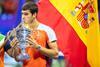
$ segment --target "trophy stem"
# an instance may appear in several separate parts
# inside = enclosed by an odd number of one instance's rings
[[[26,52],[25,48],[21,48],[21,53],[26,53]]]
[[[26,53],[26,50],[25,41],[23,45],[23,43],[21,44],[20,42],[21,46],[20,44],[19,47],[21,50],[21,52],[17,58],[21,61],[26,60],[27,60],[31,57]]]

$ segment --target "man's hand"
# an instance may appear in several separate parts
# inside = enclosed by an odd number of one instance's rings
[[[19,43],[18,39],[15,37],[14,37],[12,41],[10,43],[11,46],[13,47],[18,45]]]
[[[33,34],[29,34],[26,41],[27,41],[30,47],[37,48],[38,44],[37,42],[32,35]]]
[[[12,57],[17,61],[18,61],[17,57],[21,52],[20,48],[18,46],[19,42],[17,38],[15,37],[14,37],[10,39],[9,35],[12,35],[8,33],[7,39],[6,40],[10,41],[9,46],[10,44],[11,48],[7,50],[8,55],[10,55]]]

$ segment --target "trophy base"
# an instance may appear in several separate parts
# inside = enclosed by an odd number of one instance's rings
[[[26,53],[21,53],[23,54],[19,54],[17,57],[18,60],[21,61],[27,60],[31,57]]]

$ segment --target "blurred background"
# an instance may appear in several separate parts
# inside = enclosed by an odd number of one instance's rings
[[[40,0],[0,0],[0,33],[4,34],[5,36],[7,32],[18,25],[21,19],[21,11],[20,13],[21,9],[22,4],[28,1],[32,1],[36,3],[40,2],[38,1]],[[15,60],[10,57],[5,53],[5,67],[21,67],[22,63],[20,61],[19,63],[15,61]],[[100,23],[100,0],[98,0],[98,11],[99,25]],[[54,60],[55,62],[53,63],[56,63],[56,60]]]
[[[5,35],[8,31],[9,30],[16,26],[20,21],[21,17],[21,13],[20,10],[21,12],[21,7],[24,2],[31,1],[29,0],[0,0],[0,24],[2,24],[0,27],[0,32]],[[31,0],[34,2],[38,2],[38,0]]]

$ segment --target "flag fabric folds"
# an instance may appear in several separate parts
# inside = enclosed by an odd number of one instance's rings
[[[100,66],[99,61],[100,63],[98,56],[99,58],[99,47],[100,49],[99,42],[99,37],[98,39],[99,33],[99,27],[97,15],[97,0],[65,0],[58,0],[60,1],[52,0],[40,0],[40,2],[38,4],[39,8],[39,12],[37,17],[40,22],[45,24],[49,26],[55,30],[58,40],[58,44],[59,48],[64,54],[66,62],[66,67],[98,67]]]

